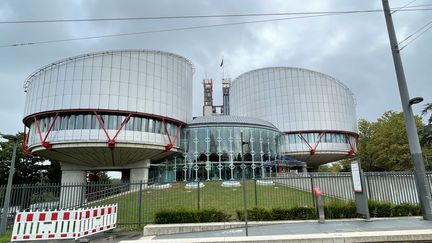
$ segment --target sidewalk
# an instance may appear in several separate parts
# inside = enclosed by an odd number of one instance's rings
[[[154,237],[144,237],[138,240],[131,240],[121,241],[121,243],[151,243],[174,242],[391,242],[412,241],[432,242],[432,221],[426,221],[419,217],[403,217],[399,218],[389,218],[373,219],[369,222],[362,220],[327,220],[324,224],[308,221],[286,222],[275,225],[269,225],[249,227],[249,237],[245,237],[245,228],[240,228],[179,234],[152,236]]]

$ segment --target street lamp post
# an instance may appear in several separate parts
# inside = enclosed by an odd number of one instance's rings
[[[2,137],[6,139],[14,141],[13,153],[12,156],[7,185],[5,198],[3,206],[3,210],[2,215],[0,227],[0,236],[4,234],[6,230],[9,210],[10,201],[12,185],[13,175],[15,171],[15,164],[17,145],[17,137],[12,135],[8,135],[0,134],[0,137]]]
[[[420,102],[423,100],[421,97],[409,98],[409,94],[402,63],[400,55],[400,51],[393,24],[392,16],[388,0],[382,0],[387,28],[389,37],[398,84],[406,126],[409,146],[411,155],[413,160],[414,170],[414,176],[418,192],[418,195],[422,213],[425,220],[432,220],[432,211],[431,190],[426,175],[422,152],[419,141],[414,117],[411,106]]]

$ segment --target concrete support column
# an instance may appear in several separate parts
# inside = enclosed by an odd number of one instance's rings
[[[305,174],[307,174],[308,170],[307,171],[307,166],[306,165],[302,167],[302,172]]]
[[[84,197],[86,189],[86,170],[63,170],[62,166],[62,174],[61,183],[62,185],[60,193],[60,208],[64,208],[79,207],[86,201]]]
[[[146,160],[136,163],[130,166],[132,167],[130,171],[130,181],[133,182],[140,182],[138,181],[148,182],[149,170],[150,165],[150,161],[151,160],[147,159]]]

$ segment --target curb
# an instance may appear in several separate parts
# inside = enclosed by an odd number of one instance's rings
[[[305,243],[322,242],[326,243],[353,242],[382,242],[421,241],[432,240],[432,230],[404,230],[400,231],[380,231],[358,232],[330,233],[313,234],[291,235],[261,236],[239,237],[230,237],[200,238],[176,239],[172,239],[168,240],[164,239],[156,240],[151,240],[152,237],[146,237],[145,239],[130,241],[122,241],[119,243],[162,243],[169,242],[188,243],[186,242],[195,243],[202,243],[206,242],[217,243],[230,242],[243,243],[264,242],[268,243],[285,242],[296,242]]]
[[[150,224],[145,226],[143,232],[143,236],[154,236],[175,234],[182,233],[187,233],[207,231],[223,230],[226,229],[243,228],[245,224],[242,222],[219,222],[217,223],[197,223],[175,224]],[[249,221],[247,225],[250,227],[283,224],[310,223],[318,223],[318,220],[291,220],[287,221]],[[326,222],[336,222],[359,221],[365,221],[365,219],[355,218],[349,219],[340,219],[326,220]],[[403,217],[381,218],[373,218],[372,221],[377,221],[384,220],[405,218],[416,219],[421,219],[421,217],[414,216],[416,217]]]

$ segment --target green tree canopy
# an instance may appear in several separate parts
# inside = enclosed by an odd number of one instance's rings
[[[359,120],[359,132],[358,155],[359,159],[362,161],[363,169],[367,171],[395,171],[412,170],[413,166],[408,144],[407,134],[406,130],[404,117],[402,112],[387,111],[375,122],[371,122],[364,120]],[[420,117],[416,116],[415,118],[417,127],[420,128],[424,127]],[[429,150],[426,147],[422,150]]]
[[[419,135],[421,144],[425,146],[432,147],[432,103],[428,103],[422,111],[422,116],[425,116],[429,114],[430,112],[430,115],[428,119],[428,124],[419,130]]]
[[[22,132],[17,134],[18,141],[16,158],[15,165],[15,171],[13,181],[14,184],[31,183],[36,183],[44,181],[47,182],[60,182],[61,174],[59,163],[55,162],[50,163],[43,158],[34,156],[25,155],[22,150],[22,146],[24,135]],[[8,184],[7,183],[14,142],[12,141],[4,141],[0,143],[0,185]]]

